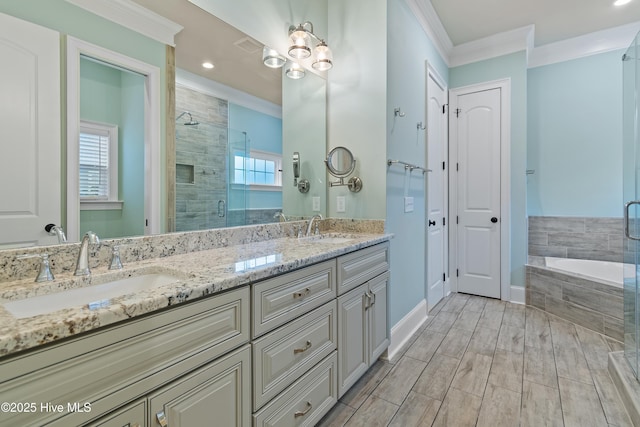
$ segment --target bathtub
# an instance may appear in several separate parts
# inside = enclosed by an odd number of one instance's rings
[[[580,276],[589,279],[594,279],[616,287],[622,287],[624,276],[632,275],[634,266],[630,264],[625,264],[617,262],[563,258],[545,257],[544,259],[546,268],[562,271]]]
[[[633,275],[634,265],[613,262],[549,257],[530,257],[530,261],[526,268],[526,304],[540,309],[549,313],[617,340],[623,341],[623,275]]]

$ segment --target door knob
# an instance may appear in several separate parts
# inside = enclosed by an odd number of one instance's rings
[[[428,223],[429,226],[436,225],[436,221],[434,220],[429,220]]]
[[[492,217],[490,221],[493,223],[497,223],[498,222],[498,218],[496,217]]]

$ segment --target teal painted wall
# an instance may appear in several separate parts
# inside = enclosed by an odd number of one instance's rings
[[[80,235],[91,229],[103,238],[109,238],[144,234],[144,168],[139,166],[144,164],[144,78],[139,75],[112,68],[86,59],[82,59],[80,69],[81,80],[80,101],[80,119],[94,121],[118,126],[119,200],[124,202],[121,210],[80,210]]]
[[[64,0],[23,0],[19,1],[0,1],[0,13],[5,13],[58,31],[62,34],[71,36],[137,59],[160,68],[161,87],[166,87],[166,49],[165,45],[115,23],[99,17]],[[160,136],[161,146],[161,186],[160,191],[162,195],[161,218],[162,229],[166,221],[166,185],[165,116],[161,114]],[[63,161],[61,184],[63,197],[66,197],[66,162]],[[61,141],[66,141],[66,111],[62,109],[62,130]],[[165,112],[165,91],[161,89],[161,104],[160,111]],[[63,98],[66,91],[66,84],[63,72],[61,85]],[[66,218],[66,208],[63,202],[63,218]],[[64,143],[61,148],[64,160]]]
[[[528,76],[528,168],[536,171],[527,178],[528,215],[563,216],[622,217],[622,55],[625,51],[621,50],[529,69]]]
[[[510,247],[511,257],[511,286],[525,286],[525,265],[527,261],[526,184],[527,126],[527,59],[525,50],[507,55],[457,67],[451,68],[449,76],[450,89],[500,79],[509,78],[511,82],[511,124],[510,195],[511,243]]]
[[[375,152],[379,163],[389,158],[398,159],[421,165],[426,165],[425,144],[425,131],[417,131],[416,122],[425,121],[426,61],[432,64],[446,82],[448,75],[448,68],[403,0],[389,0],[388,4],[387,65],[388,69],[386,119],[387,136],[386,153],[382,150]],[[386,172],[386,230],[395,234],[390,243],[392,282],[389,299],[390,323],[393,326],[426,297],[425,280],[425,192],[426,178],[420,173],[406,174],[403,168],[389,168]],[[404,214],[404,200],[405,192],[414,198],[414,212]],[[393,116],[394,107],[401,107],[405,114],[402,118]],[[411,41],[413,47],[410,55],[406,54],[407,41]]]

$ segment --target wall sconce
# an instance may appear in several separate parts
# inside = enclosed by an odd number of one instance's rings
[[[292,79],[300,79],[304,77],[305,75],[305,69],[299,64],[295,62],[289,62],[287,68],[285,72],[287,76],[288,77]]]
[[[307,58],[311,56],[311,39],[314,39],[317,43],[314,49],[315,58],[311,66],[320,71],[325,71],[332,68],[332,53],[325,41],[314,34],[313,29],[313,24],[308,21],[296,26],[289,26],[289,35],[291,43],[288,53],[292,58],[301,59]]]
[[[262,57],[264,65],[271,68],[281,68],[286,62],[286,58],[275,50],[267,46],[264,46],[263,51],[263,57]]]

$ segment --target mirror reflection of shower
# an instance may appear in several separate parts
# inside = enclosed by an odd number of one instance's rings
[[[191,113],[188,111],[184,111],[176,118],[176,122],[178,122],[183,116],[188,115],[188,121],[183,123],[182,124],[186,126],[196,126],[200,124],[199,122],[194,120]]]

